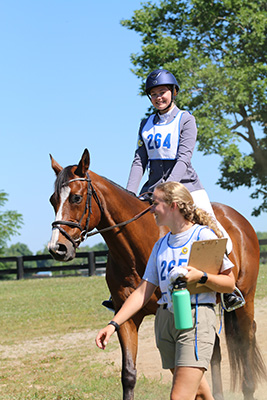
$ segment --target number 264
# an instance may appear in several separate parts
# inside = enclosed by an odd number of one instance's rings
[[[153,148],[159,149],[161,146],[169,149],[171,146],[171,134],[169,133],[164,140],[163,145],[162,142],[162,135],[159,133],[158,133],[154,136],[153,134],[149,134],[147,138],[148,138],[148,148],[151,150],[155,149]]]

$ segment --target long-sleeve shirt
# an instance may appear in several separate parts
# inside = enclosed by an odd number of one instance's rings
[[[146,168],[149,168],[149,179],[143,186],[140,193],[151,191],[161,182],[172,181],[182,182],[188,189],[191,192],[196,190],[203,189],[203,187],[198,176],[191,163],[191,160],[197,137],[197,129],[194,117],[188,111],[183,111],[178,125],[173,122],[177,117],[180,110],[176,105],[171,111],[163,115],[155,114],[143,120],[140,125],[138,136],[138,145],[131,168],[127,185],[127,189],[137,194],[141,180]],[[150,121],[151,129],[149,136],[152,141],[157,142],[157,128],[166,125],[167,132],[171,132],[167,135],[177,136],[177,147],[175,156],[171,159],[159,157],[155,159],[151,159],[149,155],[148,139],[144,136]]]

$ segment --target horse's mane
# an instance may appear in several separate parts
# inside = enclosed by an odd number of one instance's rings
[[[101,176],[104,179],[108,182],[115,186],[116,187],[122,190],[128,194],[134,197],[137,197],[134,193],[128,190],[120,185],[109,179],[105,177]]]
[[[62,169],[58,175],[57,178],[55,182],[55,192],[58,197],[62,188],[69,180],[74,178],[75,177],[73,173],[72,174],[72,169],[74,166],[73,164],[72,166],[68,166]],[[128,194],[134,197],[136,197],[136,196],[133,192],[129,191],[123,187],[111,180],[103,176],[100,177],[106,180],[106,181],[110,183],[114,186],[122,190]]]

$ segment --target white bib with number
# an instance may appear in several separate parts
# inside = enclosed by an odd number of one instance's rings
[[[155,115],[151,115],[148,119],[142,131],[142,136],[147,152],[149,160],[155,160],[159,159],[168,160],[173,160],[176,158],[177,150],[179,145],[180,131],[180,122],[182,115],[184,111],[180,110],[176,117],[173,120],[173,121],[167,124],[154,124],[153,121]]]
[[[159,286],[163,297],[166,303],[168,302],[166,297],[168,289],[169,282],[167,278],[171,270],[175,267],[186,267],[188,263],[189,256],[192,244],[194,241],[199,240],[200,231],[205,227],[201,225],[197,225],[192,233],[190,237],[185,243],[178,247],[173,247],[168,244],[169,239],[170,233],[169,233],[163,238],[159,249],[157,255],[157,266],[159,282]]]

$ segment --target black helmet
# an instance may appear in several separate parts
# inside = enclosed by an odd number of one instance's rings
[[[146,83],[145,90],[147,95],[149,95],[152,88],[163,85],[171,85],[176,88],[177,92],[179,91],[179,86],[176,79],[172,73],[167,70],[163,69],[157,69],[150,73],[147,78]]]

